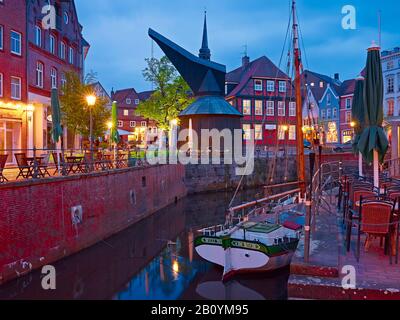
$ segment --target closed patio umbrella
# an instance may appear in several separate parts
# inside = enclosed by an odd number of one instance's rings
[[[373,44],[368,50],[365,81],[364,82],[364,95],[365,117],[365,127],[359,141],[358,146],[360,152],[362,153],[365,160],[370,163],[373,161],[374,175],[374,186],[379,188],[379,161],[382,163],[388,148],[388,140],[382,126],[383,120],[383,81],[382,68],[380,56],[380,49],[377,45]]]
[[[52,89],[51,94],[51,98],[52,120],[52,132],[51,130],[52,139],[54,143],[58,143],[63,133],[63,131],[61,125],[61,112],[59,100],[58,93],[57,89]]]
[[[112,126],[110,132],[110,138],[112,142],[112,143],[117,144],[120,142],[120,135],[117,128],[118,128],[118,118],[117,107],[117,103],[115,100],[112,104]]]
[[[362,155],[358,148],[358,144],[362,133],[365,127],[365,123],[364,100],[364,78],[360,75],[356,80],[354,95],[352,106],[352,119],[354,123],[354,128],[353,151],[359,154],[359,176],[363,177],[362,159]]]

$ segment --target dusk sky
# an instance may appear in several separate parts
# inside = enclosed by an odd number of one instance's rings
[[[151,41],[147,34],[148,27],[152,28],[196,55],[201,45],[204,9],[207,8],[209,39],[209,44],[212,54],[212,60],[226,65],[228,71],[240,66],[245,43],[248,47],[248,54],[252,60],[266,54],[278,66],[287,27],[289,12],[289,0],[141,0],[76,0],[79,19],[84,28],[84,36],[92,46],[86,64],[86,71],[92,70],[98,73],[98,78],[107,90],[133,87],[139,91],[149,90],[152,86],[143,80],[142,71],[146,67],[145,58],[151,57]],[[370,45],[372,40],[378,40],[378,10],[382,11],[382,48],[386,49],[400,46],[400,28],[399,23],[400,7],[397,0],[298,0],[298,11],[304,42],[308,65],[303,54],[304,67],[317,72],[332,75],[338,71],[342,80],[355,77],[364,66],[366,58],[366,48]],[[343,16],[341,12],[344,5],[354,5],[357,11],[357,30],[343,30],[341,23]],[[155,43],[155,57],[161,57],[162,53]],[[285,65],[280,67],[285,71]]]

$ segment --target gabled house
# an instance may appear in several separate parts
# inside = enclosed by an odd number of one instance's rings
[[[344,144],[352,141],[354,135],[354,131],[351,125],[352,121],[352,105],[354,94],[356,79],[351,79],[343,82],[340,88],[339,94],[340,96],[340,143]]]
[[[139,93],[133,88],[127,88],[129,89],[118,90],[116,91],[112,90],[111,97],[112,101],[116,101],[118,106],[118,129],[131,133],[128,135],[122,135],[123,141],[135,145],[145,145],[148,133],[157,134],[157,126],[154,121],[144,118],[136,114],[136,110],[141,101],[147,100],[154,91],[147,91]]]
[[[107,104],[106,106],[110,111],[112,107],[112,102],[111,97],[108,93],[107,91],[100,82],[96,82],[90,85],[92,86],[92,87],[96,96],[107,100]]]
[[[296,111],[296,104],[294,96],[294,89],[290,77],[282,71],[267,57],[263,56],[253,61],[246,55],[242,60],[242,66],[226,74],[226,87],[225,85],[226,100],[240,112],[243,114],[242,124],[244,133],[244,139],[248,141],[250,134],[250,130],[254,129],[255,133],[256,147],[259,149],[270,150],[278,148],[284,145],[296,148],[296,128],[297,124]]]

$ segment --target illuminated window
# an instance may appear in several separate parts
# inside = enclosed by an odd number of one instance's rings
[[[246,140],[250,140],[251,138],[251,125],[249,124],[243,124],[243,136],[244,134],[243,139]]]
[[[132,128],[136,127],[136,121],[130,121],[130,127]]]
[[[256,100],[255,103],[255,115],[263,115],[263,101],[261,100]]]
[[[141,124],[142,127],[147,127],[147,122],[146,121],[142,121]]]
[[[243,100],[243,114],[246,115],[251,115],[251,100]]]
[[[278,140],[285,140],[286,134],[286,126],[284,126],[280,125],[279,127],[278,125]]]
[[[289,140],[296,140],[296,127],[295,125],[291,125],[290,127],[289,125]]]
[[[129,116],[129,110],[128,109],[124,109],[124,116]]]
[[[255,140],[263,140],[263,126],[258,124],[257,123],[254,127],[255,131]]]

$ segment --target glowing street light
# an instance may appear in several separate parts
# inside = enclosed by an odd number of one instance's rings
[[[89,136],[90,144],[90,150],[92,163],[93,165],[93,125],[92,112],[92,108],[96,103],[97,97],[94,95],[89,95],[85,97],[89,108],[90,116],[90,132]]]

